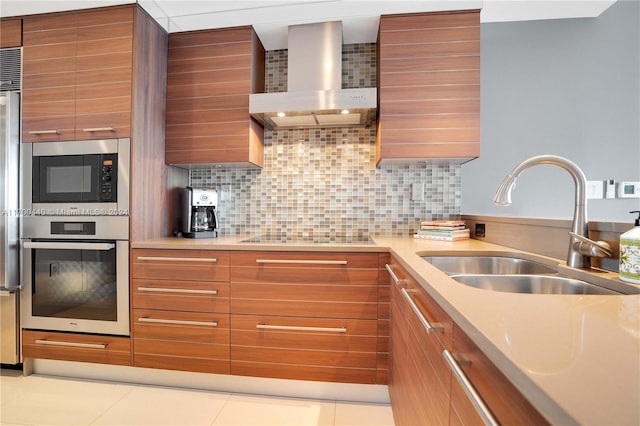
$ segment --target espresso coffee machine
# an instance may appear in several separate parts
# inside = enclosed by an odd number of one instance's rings
[[[217,192],[212,189],[187,187],[181,189],[180,206],[180,231],[183,237],[190,238],[210,238],[217,237],[218,229],[218,219],[216,209],[218,199]]]

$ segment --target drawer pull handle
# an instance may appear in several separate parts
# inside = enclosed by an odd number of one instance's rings
[[[318,331],[327,332],[346,333],[347,329],[344,327],[315,327],[293,326],[285,326],[262,324],[257,324],[256,327],[258,329],[286,330],[299,331]]]
[[[39,339],[34,341],[37,344],[50,345],[57,346],[61,346],[76,347],[83,348],[102,349],[106,349],[107,344],[96,344],[86,343],[72,342],[58,341]]]
[[[97,132],[106,131],[115,132],[116,129],[113,127],[101,127],[99,128],[87,128],[81,129],[85,132]]]
[[[348,261],[344,260],[314,260],[292,259],[256,259],[256,263],[269,264],[303,264],[326,265],[347,265]]]
[[[409,293],[405,288],[401,288],[401,292],[403,296],[406,300],[410,306],[412,310],[418,318],[420,322],[428,333],[432,333],[443,330],[443,326],[437,323],[431,324],[429,322],[424,316],[415,303],[413,299]]]
[[[189,258],[183,257],[166,257],[144,256],[138,256],[136,260],[143,261],[174,261],[197,262],[203,262],[216,263],[218,258]]]
[[[204,294],[217,295],[218,291],[216,290],[209,290],[187,289],[163,288],[138,287],[138,291],[147,292],[170,293],[176,293],[199,294]]]
[[[143,317],[138,318],[139,323],[140,322],[154,323],[165,324],[190,325],[198,325],[214,327],[218,326],[218,321],[194,321],[182,320],[162,319]]]
[[[54,134],[58,135],[62,133],[61,132],[60,130],[36,130],[32,131],[29,131],[29,134],[36,135],[47,135]]]
[[[473,386],[449,350],[444,350],[443,355],[450,367],[457,380],[460,384],[476,410],[487,426],[498,426],[499,424],[493,416],[491,412]]]
[[[393,270],[392,266],[388,264],[384,264],[386,269],[389,273],[392,279],[396,285],[402,285],[406,283],[406,280],[403,280],[399,279]]]

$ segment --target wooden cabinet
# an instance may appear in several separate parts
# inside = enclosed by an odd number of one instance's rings
[[[30,16],[24,18],[23,83],[23,142],[57,141],[131,137],[133,52],[135,32],[134,15],[140,12],[133,7],[128,6],[93,10]]]
[[[390,319],[390,278],[385,265],[390,263],[390,253],[380,253],[378,259],[379,265],[378,288],[378,327],[377,350],[377,374],[376,383],[381,384],[388,384],[389,367],[389,341]]]
[[[453,324],[451,319],[420,286],[397,262],[393,261],[391,266],[393,273],[391,287],[390,373],[389,389],[395,420],[398,425],[429,424],[447,424],[449,419],[449,396],[451,380],[451,374],[442,355],[443,350],[451,347]]]
[[[231,289],[230,298],[231,320],[231,374],[279,378],[372,384],[377,382],[378,312],[378,253],[283,252],[231,252]]]
[[[131,290],[133,341],[133,362],[135,366],[176,370],[229,374],[229,253],[222,251],[156,250],[133,249],[132,254],[132,286]]]
[[[464,377],[477,396],[477,401],[485,407],[494,424],[529,424],[542,425],[549,424],[515,387],[453,321],[431,296],[409,274],[396,260],[392,259],[390,358],[389,390],[395,421],[397,425],[432,424],[469,425],[486,424],[462,385]]]
[[[236,163],[263,166],[263,127],[249,116],[249,94],[264,92],[264,48],[251,27],[230,28],[179,33],[173,33],[169,36],[166,138],[166,163],[171,164]]]
[[[546,420],[484,354],[457,325],[454,330],[453,347],[453,355],[462,371],[498,423],[503,425],[516,424],[544,425],[549,424]],[[459,381],[453,379],[451,389],[451,424],[464,425],[476,424],[481,423],[481,419]]]
[[[22,19],[18,18],[7,18],[3,19],[0,19],[0,48],[9,48],[18,47],[22,46]]]
[[[22,333],[22,354],[24,358],[37,358],[84,362],[123,365],[131,365],[131,359],[130,338],[124,337],[108,336],[33,330],[24,329]]]
[[[22,120],[23,142],[37,142],[100,139],[127,137],[131,139],[130,213],[130,242],[166,237],[173,229],[167,207],[167,174],[164,158],[166,87],[167,33],[137,4],[23,17],[24,33],[23,63]]]
[[[399,15],[385,15],[381,17],[378,38],[379,113],[377,135],[377,163],[421,159],[447,159],[451,161],[462,162],[478,157],[480,153],[480,30],[479,11],[466,11],[443,13],[426,13]]]

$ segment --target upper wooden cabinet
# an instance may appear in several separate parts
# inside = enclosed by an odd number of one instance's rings
[[[480,11],[459,12],[388,15],[381,17],[378,38],[379,112],[377,138],[377,162],[400,162],[404,160],[427,159],[447,159],[457,162],[464,162],[480,156]]]
[[[132,84],[134,25],[134,7],[120,7],[85,11],[24,17],[23,84],[23,142],[31,142],[131,137]]]
[[[166,136],[166,163],[171,164],[191,164],[236,163],[263,166],[263,127],[249,116],[249,94],[264,92],[264,48],[252,28],[242,27],[169,34]]]
[[[22,46],[22,19],[14,18],[9,19],[0,19],[0,48],[7,48],[18,47]]]

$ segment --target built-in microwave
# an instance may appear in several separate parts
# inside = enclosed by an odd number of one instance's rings
[[[23,143],[22,161],[23,193],[23,206],[26,215],[81,215],[85,216],[100,215],[111,215],[128,216],[129,200],[129,179],[130,139],[117,139],[53,142]]]

